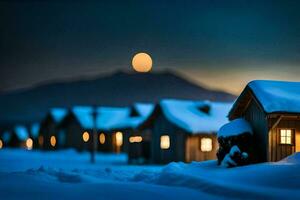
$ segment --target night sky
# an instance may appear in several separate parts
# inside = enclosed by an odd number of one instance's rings
[[[84,3],[67,1],[14,1],[0,2],[0,90],[4,90],[29,86],[33,84],[45,81],[69,78],[75,79],[84,76],[95,76],[113,71],[117,69],[131,70],[131,57],[138,52],[147,52],[153,57],[153,69],[157,71],[168,68],[183,73],[193,80],[214,88],[226,90],[233,93],[238,94],[248,81],[254,79],[277,79],[299,81],[300,71],[300,1],[223,1],[141,1],[109,1]]]

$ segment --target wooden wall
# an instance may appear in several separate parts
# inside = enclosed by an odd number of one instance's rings
[[[43,138],[43,143],[41,147],[41,148],[45,150],[51,150],[56,149],[50,145],[50,137],[52,136],[56,136],[57,132],[57,125],[54,121],[53,118],[48,115],[45,119],[41,124],[41,126],[39,132],[39,136],[42,136]]]
[[[112,136],[113,136],[111,132],[100,131],[99,133],[98,131],[97,143],[98,141],[98,151],[105,152],[113,152],[113,140]],[[105,141],[104,144],[100,144],[99,139],[99,135],[102,133],[104,133],[105,137]]]
[[[168,163],[174,161],[185,161],[185,146],[186,136],[187,134],[172,124],[166,119],[164,115],[160,114],[159,114],[156,119],[155,123],[153,125],[151,147],[151,153],[152,157],[151,161],[154,163],[158,163],[163,164]],[[160,136],[162,136],[163,135],[168,135],[170,138],[170,148],[168,149],[161,149],[160,146]]]
[[[251,125],[254,133],[253,137],[254,141],[254,147],[253,152],[255,156],[255,158],[254,162],[266,162],[268,159],[268,147],[269,143],[268,134],[268,125],[265,113],[262,110],[259,106],[259,104],[252,98],[249,104],[242,117],[244,117]]]
[[[218,148],[218,143],[216,134],[201,134],[196,135],[187,137],[186,144],[186,151],[185,149],[186,155],[186,162],[197,161],[213,160],[216,159],[216,155]],[[205,138],[211,138],[212,140],[212,151],[208,152],[202,152],[201,149],[201,138]]]
[[[138,131],[133,131],[130,133],[127,142],[129,139],[129,137],[132,136],[141,136],[142,138],[142,142],[138,143],[130,143],[128,142],[128,156],[129,162],[134,162],[149,163],[151,158],[151,130],[149,129],[144,129],[146,130]]]
[[[66,147],[69,148],[74,148],[80,151],[85,150],[89,150],[91,145],[92,134],[92,130],[85,130],[77,123],[73,121],[71,121],[65,128],[64,130],[66,135]],[[83,140],[82,137],[82,135],[84,131],[87,131],[89,134],[89,140],[86,144]]]
[[[284,116],[280,121],[274,128],[269,131],[270,138],[269,141],[270,146],[269,147],[269,161],[278,161],[294,153],[300,151],[300,119],[297,117],[292,117]],[[284,144],[280,144],[280,129],[290,129],[294,130],[295,136],[293,145]],[[269,118],[269,126],[272,127],[276,122],[278,118],[279,117]]]

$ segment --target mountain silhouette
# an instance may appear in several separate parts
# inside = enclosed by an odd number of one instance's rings
[[[236,97],[226,92],[210,90],[202,86],[193,83],[172,71],[145,73],[132,73],[119,71],[112,74],[98,77],[93,79],[72,81],[63,81],[52,83],[48,83],[30,88],[8,92],[2,92],[0,95],[0,126],[11,125],[18,123],[30,123],[41,120],[45,115],[49,108],[54,107],[64,107],[69,108],[75,105],[91,105],[114,106],[128,106],[135,102],[145,102],[154,103],[163,98],[173,98],[199,100],[228,101],[233,101]]]

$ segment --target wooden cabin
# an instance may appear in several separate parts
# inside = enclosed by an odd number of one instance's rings
[[[255,152],[256,162],[277,161],[282,159],[294,153],[300,151],[300,82],[269,81],[259,80],[248,83],[248,84],[237,99],[229,113],[229,119],[231,120],[242,117],[248,121],[251,125],[253,130],[255,146]]]
[[[24,148],[30,150],[33,148],[33,141],[30,137],[29,131],[27,127],[23,125],[17,125],[10,131],[11,135],[10,138],[8,142],[8,147],[17,148]]]
[[[65,146],[68,148],[74,148],[78,150],[90,150],[92,146],[92,135],[95,127],[97,134],[97,142],[98,150],[104,152],[113,152],[118,153],[122,152],[127,151],[127,146],[124,141],[125,135],[128,131],[128,128],[124,126],[123,121],[129,114],[130,109],[127,107],[99,107],[95,108],[87,106],[77,106],[72,109],[59,126],[60,132],[64,132],[66,136],[66,141]],[[93,116],[96,115],[96,118]],[[94,114],[92,113],[97,112]]]
[[[29,125],[23,125],[25,124],[20,125],[12,126],[9,128],[7,127],[5,131],[3,131],[0,135],[0,144],[1,148],[7,147],[10,148],[25,148],[30,150],[33,149],[37,149],[38,147],[37,141],[39,128],[39,124],[37,123],[33,123]]]
[[[152,163],[158,163],[162,164],[177,161],[189,162],[194,161],[201,161],[205,160],[216,159],[216,154],[218,147],[217,137],[216,134],[218,130],[227,120],[226,115],[229,109],[232,104],[228,103],[206,102],[182,100],[163,100],[158,104],[157,104],[153,112],[144,123],[139,126],[140,131],[151,131],[151,150],[150,155]]]
[[[2,131],[0,135],[0,149],[2,149],[8,147],[9,147],[9,143],[12,135],[11,132],[6,130],[7,131]]]
[[[59,133],[58,126],[68,113],[68,110],[64,108],[53,108],[49,110],[49,111],[46,115],[46,117],[42,121],[40,125],[39,131],[38,142],[41,149],[48,150],[52,150],[62,148],[64,148],[64,143],[65,137],[62,132],[61,134],[60,131]]]

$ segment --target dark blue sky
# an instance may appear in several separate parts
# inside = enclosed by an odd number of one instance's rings
[[[169,68],[182,72],[190,78],[215,88],[224,89],[237,94],[248,80],[255,79],[272,79],[299,80],[300,28],[300,1],[166,1],[144,1],[105,1],[101,2],[91,1],[87,3],[64,1],[8,1],[0,3],[0,67],[0,89],[8,89],[27,86],[37,82],[54,79],[59,79],[89,75],[93,76],[119,69],[130,69],[131,58],[137,52],[147,52],[152,56],[154,63],[154,71]]]

